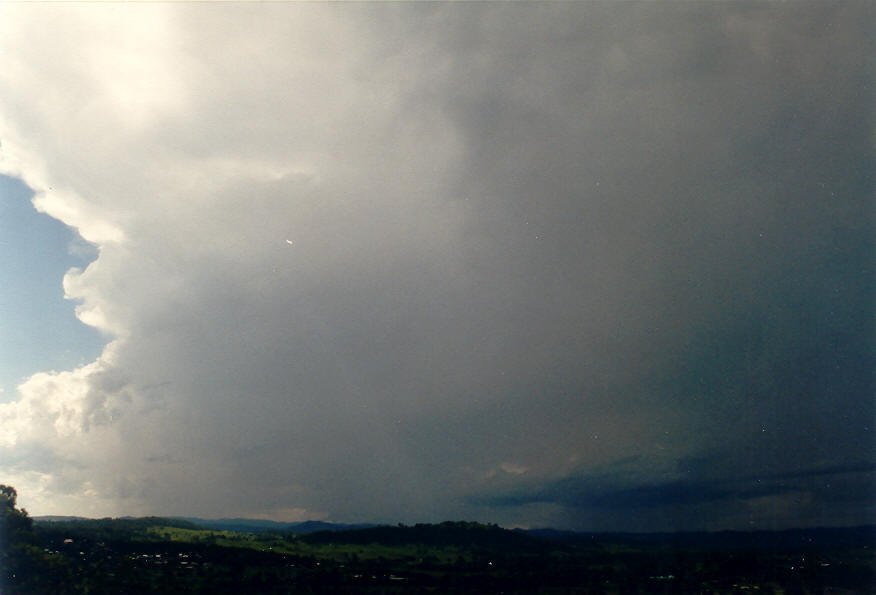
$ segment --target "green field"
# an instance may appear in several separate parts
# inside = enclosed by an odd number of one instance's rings
[[[389,545],[378,543],[361,544],[339,543],[311,543],[289,536],[203,529],[191,529],[168,526],[154,526],[146,529],[144,535],[146,539],[180,543],[201,544],[211,544],[224,547],[252,549],[257,551],[300,556],[310,556],[320,559],[342,562],[347,561],[355,557],[361,560],[408,560],[427,556],[443,563],[451,563],[461,557],[465,560],[467,552],[464,548],[449,546],[438,547],[413,544]]]

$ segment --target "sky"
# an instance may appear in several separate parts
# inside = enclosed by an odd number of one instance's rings
[[[874,364],[876,360],[874,181],[874,6],[870,3],[579,3],[4,3],[0,7],[0,173],[2,276],[0,482],[13,485],[31,515],[152,515],[407,523],[468,519],[514,526],[606,531],[770,529],[876,523]]]
[[[15,399],[15,387],[33,374],[41,371],[71,369],[94,360],[100,353],[106,340],[96,328],[81,324],[75,316],[74,304],[64,299],[64,290],[60,282],[67,270],[75,267],[83,270],[97,256],[93,246],[83,241],[74,230],[58,220],[37,212],[29,201],[33,193],[19,181],[5,176],[0,176],[0,283],[0,294],[0,403]]]

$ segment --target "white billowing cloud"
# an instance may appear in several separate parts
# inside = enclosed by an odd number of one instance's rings
[[[546,5],[132,4],[0,4],[0,171],[20,177],[34,189],[36,207],[74,227],[100,249],[97,260],[62,279],[81,321],[106,332],[109,345],[99,360],[78,370],[37,374],[19,387],[17,400],[0,406],[0,470],[33,513],[249,515],[282,519],[435,520],[465,516],[508,522],[560,521],[565,501],[520,501],[525,519],[467,498],[542,480],[571,486],[564,478],[642,456],[630,484],[673,475],[679,456],[763,438],[745,424],[790,409],[765,398],[741,405],[749,378],[772,361],[795,361],[785,343],[761,355],[724,348],[701,329],[742,342],[734,317],[754,320],[761,302],[785,289],[758,285],[764,279],[809,279],[786,264],[810,261],[808,247],[791,239],[777,249],[760,239],[765,226],[775,237],[832,238],[817,204],[788,219],[773,180],[796,179],[762,135],[772,126],[798,134],[783,114],[799,107],[789,96],[837,103],[844,85],[822,85],[823,69],[786,71],[775,65],[810,37],[785,31],[785,20],[767,11],[680,7],[669,14],[597,5]],[[798,108],[805,146],[823,147],[817,134],[840,124]],[[829,159],[818,157],[805,174],[840,180]],[[822,62],[843,44],[828,35],[808,58]],[[838,9],[838,32],[856,20]],[[763,177],[745,175],[755,159]]]
[[[36,374],[18,388],[23,398],[17,402],[3,404],[3,441],[6,446],[15,446],[20,440],[49,441],[77,436],[90,428],[92,422],[107,422],[104,409],[90,398],[89,375],[96,368],[94,364],[70,372]]]
[[[72,371],[37,373],[17,387],[19,400],[0,405],[0,446],[5,452],[3,472],[7,482],[21,490],[32,509],[56,512],[75,510],[94,515],[119,513],[116,486],[125,480],[126,472],[112,477],[125,466],[108,461],[107,453],[118,449],[122,439],[119,424],[123,417],[144,410],[136,394],[126,389],[126,383],[118,381],[112,362],[117,343],[107,346],[102,356],[95,362]],[[104,465],[110,468],[96,474]]]
[[[401,100],[417,80],[399,80],[393,68],[370,69],[362,52],[373,52],[371,34],[331,7],[196,9],[181,6],[4,8],[1,36],[8,67],[0,77],[4,99],[0,129],[2,171],[22,177],[36,192],[36,207],[72,226],[99,248],[99,256],[85,271],[71,270],[63,280],[66,295],[79,301],[77,316],[115,339],[100,361],[75,371],[37,374],[19,388],[19,400],[3,406],[3,445],[11,453],[37,449],[43,458],[43,489],[63,475],[69,492],[136,512],[170,507],[223,514],[231,507],[301,516],[314,497],[300,494],[295,477],[314,478],[308,468],[324,449],[339,463],[346,452],[332,432],[349,432],[393,403],[368,403],[378,385],[362,386],[353,358],[381,324],[385,333],[418,333],[401,327],[407,291],[423,291],[452,272],[462,210],[436,193],[443,173],[459,153],[453,127],[436,111],[399,118]],[[277,466],[271,476],[245,478],[250,486],[264,479],[268,502],[219,498],[219,490],[246,477],[253,462]],[[395,288],[397,304],[380,304],[383,287],[400,269],[409,276]],[[379,308],[361,329],[338,326],[359,323],[357,308]],[[368,371],[372,383],[390,369]],[[391,348],[389,335],[376,353]],[[45,502],[43,512],[63,512]],[[295,251],[282,241],[295,237]],[[353,344],[349,354],[332,352]]]

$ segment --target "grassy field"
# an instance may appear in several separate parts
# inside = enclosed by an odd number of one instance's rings
[[[219,531],[203,529],[190,529],[168,526],[148,527],[145,533],[146,538],[172,542],[198,544],[210,544],[223,547],[244,548],[264,552],[269,552],[328,560],[340,563],[356,559],[363,561],[372,560],[386,560],[393,561],[416,560],[427,558],[441,564],[450,564],[460,560],[471,561],[471,555],[465,548],[450,546],[427,546],[420,544],[389,545],[378,543],[359,544],[353,543],[310,543],[292,536],[283,536],[266,533],[261,534],[229,531]]]

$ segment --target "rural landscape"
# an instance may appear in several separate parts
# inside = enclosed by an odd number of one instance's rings
[[[875,527],[778,531],[656,534],[610,533],[591,534],[550,530],[507,530],[493,524],[470,522],[385,526],[353,526],[314,522],[290,524],[234,519],[215,521],[156,517],[91,519],[50,517],[33,519],[15,506],[15,490],[3,485],[2,556],[2,593],[9,595],[96,593],[549,593],[724,593],[847,594],[876,592]]]

